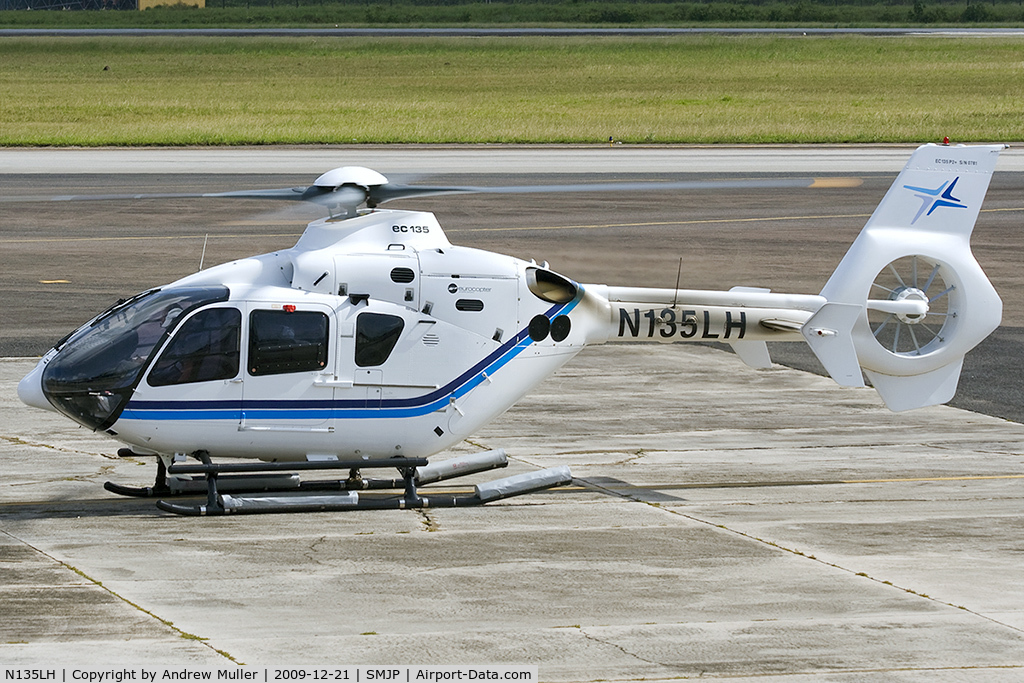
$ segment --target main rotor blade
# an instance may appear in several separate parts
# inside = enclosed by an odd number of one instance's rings
[[[350,185],[333,188],[317,186],[246,190],[209,193],[138,193],[116,194],[0,197],[0,203],[13,202],[54,201],[58,202],[199,198],[227,198],[269,200],[307,201],[327,206],[357,206],[365,200],[372,207],[395,199],[461,194],[509,194],[605,192],[631,193],[652,191],[687,190],[824,188],[856,187],[862,184],[862,179],[849,177],[823,178],[805,178],[760,179],[604,182],[575,184],[488,186],[446,186],[406,185],[390,183],[370,187],[366,190]]]
[[[0,197],[0,202],[44,202],[48,201],[59,202],[128,200],[161,199],[194,198],[239,198],[260,199],[303,200],[303,194],[310,189],[320,189],[316,188],[295,187],[291,188],[235,191],[218,193],[142,193],[120,194],[84,195],[42,195],[8,196]]]
[[[370,200],[379,204],[396,199],[457,194],[504,194],[614,192],[626,193],[673,190],[768,189],[803,188],[846,188],[860,186],[863,182],[861,178],[839,177],[835,178],[791,178],[681,181],[638,181],[551,185],[475,186],[433,186],[388,184],[370,188]]]

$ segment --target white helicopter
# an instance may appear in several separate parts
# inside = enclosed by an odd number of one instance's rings
[[[571,482],[565,466],[477,485],[472,494],[419,495],[423,484],[506,465],[501,450],[430,464],[427,457],[448,449],[503,412],[587,345],[611,342],[723,342],[752,368],[771,367],[766,341],[806,341],[836,383],[863,387],[865,374],[890,409],[899,411],[949,401],[955,393],[964,355],[1000,324],[1002,303],[970,251],[969,240],[1002,145],[974,146],[925,145],[916,150],[828,282],[817,295],[776,293],[758,288],[706,291],[581,284],[533,262],[450,244],[434,214],[376,208],[394,198],[467,192],[593,191],[595,186],[476,188],[396,185],[366,167],[343,167],[323,174],[309,187],[198,196],[313,200],[330,208],[331,216],[311,223],[293,248],[222,264],[120,302],[58,342],[19,384],[18,395],[27,405],[59,412],[128,446],[121,454],[158,456],[157,480],[152,487],[132,488],[106,483],[115,494],[161,497],[207,492],[205,506],[158,501],[159,508],[182,515],[472,505]],[[346,480],[300,482],[299,471],[348,469]],[[400,479],[363,479],[363,468],[397,468]],[[716,182],[720,186],[809,183],[805,180]],[[388,497],[358,493],[367,488],[403,489]],[[667,183],[662,188],[708,187],[708,183]],[[633,189],[633,184],[607,184],[604,189]]]

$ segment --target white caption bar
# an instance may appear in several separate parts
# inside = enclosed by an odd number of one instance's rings
[[[255,683],[317,683],[324,682],[361,683],[372,682],[395,683],[436,683],[482,681],[516,681],[534,683],[539,680],[537,666],[511,665],[417,666],[413,665],[391,666],[252,667],[243,665],[231,664],[218,668],[184,666],[180,667],[138,666],[98,668],[90,666],[32,667],[0,667],[3,672],[0,682],[107,683],[158,683],[248,681]]]

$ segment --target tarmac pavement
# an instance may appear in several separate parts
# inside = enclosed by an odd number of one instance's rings
[[[783,366],[753,372],[730,353],[705,346],[606,346],[588,349],[505,415],[458,447],[459,453],[503,447],[512,459],[508,470],[467,477],[469,484],[564,463],[576,476],[573,486],[474,508],[195,518],[169,516],[147,500],[119,498],[102,490],[104,480],[143,486],[153,481],[153,462],[116,458],[117,443],[17,401],[15,386],[35,360],[0,357],[0,668],[153,666],[532,665],[544,681],[676,680],[696,677],[777,681],[1018,681],[1024,678],[1024,434],[1018,369],[1024,316],[1019,259],[1021,153],[1012,149],[1001,159],[973,246],[1004,299],[1004,327],[968,357],[962,390],[980,409],[1018,422],[947,407],[890,414],[872,390],[839,388],[830,380]],[[260,174],[321,172],[340,158],[391,172],[499,172],[507,175],[549,172],[668,173],[668,169],[723,173],[740,171],[866,173],[862,190],[779,196],[756,193],[657,199],[653,196],[464,201],[426,200],[460,244],[546,259],[579,281],[671,287],[683,255],[689,286],[716,288],[763,282],[783,291],[817,291],[905,159],[909,148],[589,150],[574,156],[564,149],[410,149],[138,150],[1,150],[0,177],[5,195],[188,189],[234,187],[240,167]],[[175,202],[155,204],[4,204],[0,353],[30,356],[123,294],[175,279],[206,257],[210,263],[289,246],[302,227],[295,217],[271,214],[255,220],[246,209]],[[255,186],[309,182],[275,176],[248,179]],[[778,359],[799,367],[799,360],[773,348]]]
[[[462,445],[461,450],[506,448],[512,473],[566,463],[576,476],[573,486],[476,508],[303,514],[185,519],[158,511],[150,501],[118,498],[100,488],[105,479],[145,486],[152,478],[153,464],[112,457],[116,444],[52,414],[21,406],[13,388],[33,361],[0,359],[0,605],[0,661],[7,667],[152,665],[200,667],[364,664],[467,665],[535,664],[544,681],[661,680],[697,677],[794,681],[1017,681],[1024,675],[1024,591],[1021,580],[1024,425],[946,407],[891,414],[870,389],[844,389],[821,377],[782,367],[751,372],[733,354],[706,347],[611,345],[589,349],[494,423]]]

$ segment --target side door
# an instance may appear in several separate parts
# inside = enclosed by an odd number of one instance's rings
[[[339,357],[339,380],[343,373],[351,379],[349,389],[337,391],[336,397],[351,396],[359,407],[380,411],[379,417],[404,418],[390,424],[395,430],[404,427],[415,429],[415,420],[406,418],[423,418],[431,423],[430,433],[439,437],[447,430],[450,415],[462,416],[461,409],[476,385],[487,380],[474,369],[491,353],[499,349],[501,344],[426,314],[385,302],[371,302],[348,311],[351,328],[351,336],[342,336]],[[339,317],[346,319],[346,312],[339,310]],[[434,427],[441,429],[441,433],[433,432]]]
[[[151,421],[148,429],[156,447],[167,429],[180,436],[186,430],[195,448],[208,448],[225,433],[235,433],[241,411],[243,370],[240,363],[243,314],[239,307],[223,304],[191,312],[170,337],[138,386],[133,399],[137,404],[148,408],[145,419]]]
[[[381,408],[387,389],[382,367],[391,355],[406,326],[405,318],[410,312],[404,308],[387,302],[370,301],[360,304],[346,303],[337,310],[339,323],[338,350],[335,373],[336,398],[346,406],[373,410]],[[401,382],[401,377],[392,380]]]
[[[333,309],[322,304],[308,303],[300,306],[249,303],[246,318],[246,349],[240,431],[253,431],[333,432],[334,383],[324,380],[330,377],[336,351],[337,325]]]

